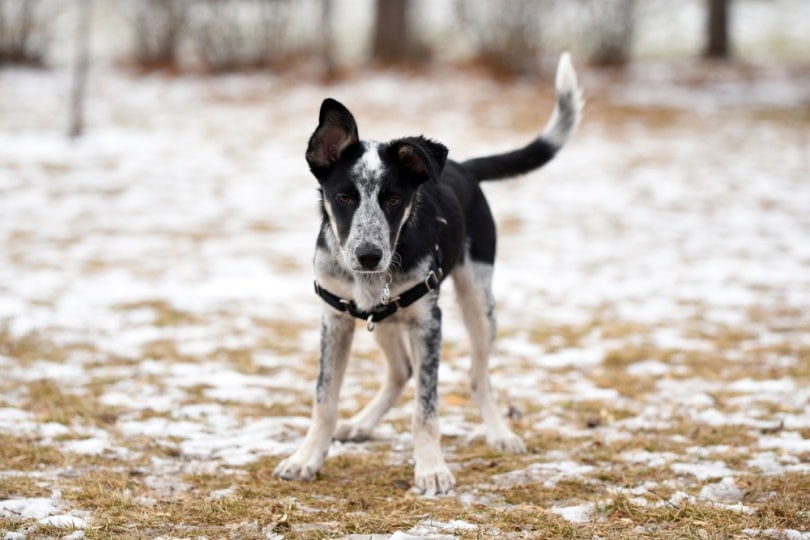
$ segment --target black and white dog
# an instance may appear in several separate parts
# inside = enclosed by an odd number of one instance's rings
[[[327,98],[321,106],[318,126],[309,141],[305,157],[320,186],[322,223],[315,250],[316,293],[324,300],[321,333],[320,365],[311,425],[300,448],[276,467],[274,475],[288,480],[311,480],[320,469],[333,439],[357,441],[368,439],[377,423],[395,402],[409,378],[413,375],[417,385],[415,409],[412,421],[416,489],[427,494],[446,493],[456,483],[441,451],[437,407],[437,382],[441,337],[441,312],[438,305],[439,287],[444,277],[451,275],[472,345],[471,392],[485,423],[487,444],[502,452],[525,453],[524,441],[512,432],[499,412],[489,382],[487,365],[495,330],[494,305],[491,284],[496,247],[495,223],[478,182],[515,176],[537,169],[553,158],[578,125],[582,103],[575,72],[566,53],[560,59],[556,77],[556,106],[543,134],[521,149],[458,163],[447,159],[447,147],[423,137],[407,137],[384,143],[360,140],[354,117],[341,103]],[[364,319],[387,357],[387,374],[380,390],[362,410],[349,420],[338,422],[338,398],[355,328],[355,317]]]

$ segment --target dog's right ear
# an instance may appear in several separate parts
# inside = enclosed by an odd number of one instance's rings
[[[338,160],[346,149],[359,141],[358,131],[354,117],[346,107],[332,98],[327,98],[322,103],[319,116],[319,124],[310,139],[306,153],[306,159],[314,175],[320,179],[322,174]]]

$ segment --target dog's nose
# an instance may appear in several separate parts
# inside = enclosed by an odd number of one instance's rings
[[[370,243],[361,244],[356,250],[355,255],[358,261],[364,269],[371,270],[376,268],[382,257],[382,250]]]

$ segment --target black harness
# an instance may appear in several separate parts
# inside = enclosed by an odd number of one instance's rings
[[[346,312],[355,317],[366,321],[368,330],[373,332],[375,324],[389,317],[401,309],[408,307],[439,286],[443,276],[441,251],[437,243],[435,247],[435,256],[427,275],[423,281],[405,291],[397,297],[389,299],[385,302],[378,304],[369,311],[359,309],[354,301],[342,298],[321,287],[317,281],[314,282],[315,291],[318,296],[334,309],[342,312]]]

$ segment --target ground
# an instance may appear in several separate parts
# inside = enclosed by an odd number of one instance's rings
[[[0,433],[0,531],[5,537],[149,537],[316,538],[375,534],[379,537],[591,537],[810,538],[810,334],[810,78],[774,67],[685,65],[641,66],[624,75],[581,72],[588,102],[581,130],[550,166],[524,178],[486,186],[501,235],[494,283],[500,321],[492,377],[504,410],[529,447],[529,454],[511,457],[487,450],[467,384],[469,352],[450,285],[442,289],[445,325],[440,387],[443,448],[459,484],[451,495],[426,499],[413,492],[409,422],[413,392],[410,388],[367,444],[334,444],[322,473],[311,483],[288,483],[271,477],[275,464],[297,446],[306,430],[317,365],[320,302],[312,291],[310,263],[318,221],[316,186],[302,155],[322,98],[333,95],[354,110],[362,137],[380,139],[421,133],[446,143],[458,160],[522,144],[537,133],[551,111],[550,81],[492,81],[474,72],[445,69],[412,74],[362,71],[328,87],[293,76],[237,75],[219,78],[137,76],[100,67],[91,78],[87,134],[74,142],[63,138],[68,77],[64,71],[0,71]],[[372,395],[382,375],[382,360],[366,330],[359,325],[342,401],[343,416],[358,410]]]

